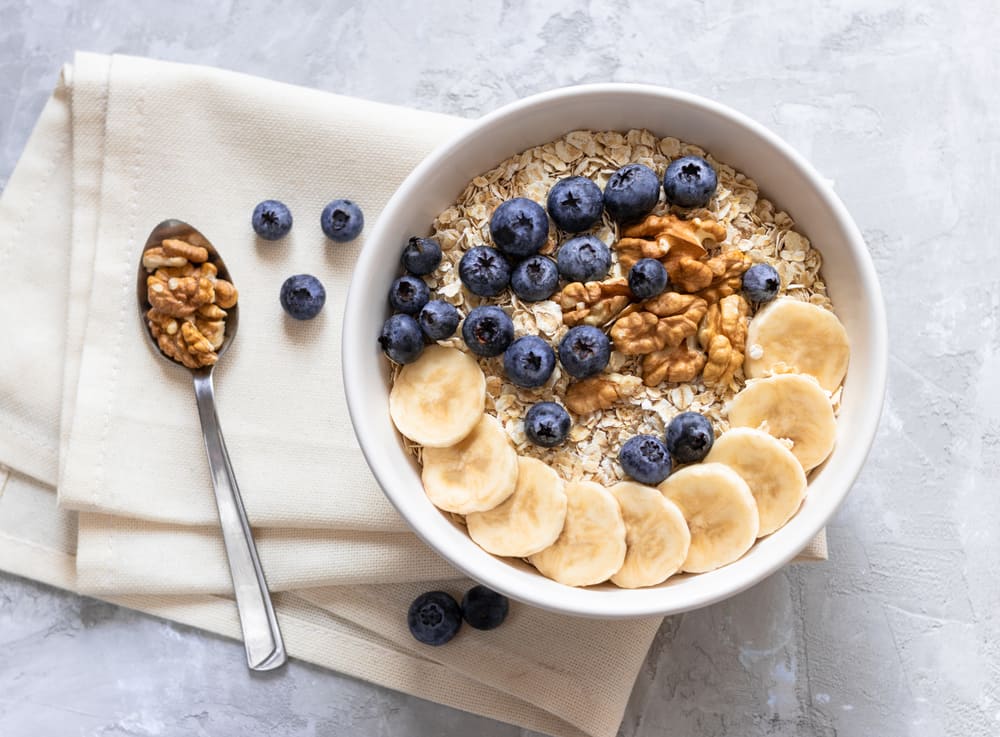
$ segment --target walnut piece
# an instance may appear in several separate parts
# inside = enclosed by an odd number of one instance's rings
[[[620,314],[628,305],[632,296],[625,278],[619,278],[598,282],[575,282],[569,284],[554,298],[563,311],[563,321],[568,327],[583,324],[601,327]]]
[[[191,322],[177,319],[159,312],[154,307],[147,312],[150,330],[160,348],[165,354],[189,368],[194,369],[214,364],[218,358],[210,340]]]
[[[181,257],[192,263],[205,263],[208,259],[208,250],[202,246],[193,245],[182,240],[176,239],[164,239],[162,243],[162,250],[167,256],[174,257]]]
[[[707,362],[704,368],[703,379],[707,386],[728,386],[733,380],[736,371],[743,364],[747,332],[747,317],[749,313],[749,305],[742,295],[732,294],[709,307],[698,333],[699,344],[708,352]]]
[[[147,277],[147,297],[150,304],[159,312],[174,317],[186,317],[194,313],[200,306],[211,303],[215,300],[215,267],[210,264],[204,264],[188,276],[173,276],[165,269],[159,269],[153,274]]]
[[[697,295],[703,299],[709,304],[713,304],[740,291],[742,275],[751,265],[750,258],[738,250],[728,250],[706,261],[706,265],[711,269],[713,276],[711,283],[707,286],[697,291]]]
[[[644,303],[638,311],[619,318],[612,328],[610,334],[617,350],[626,355],[643,355],[679,345],[686,338],[694,335],[707,309],[705,301],[693,295],[685,295],[674,292],[666,292]]]
[[[167,267],[182,267],[189,262],[182,256],[174,255],[168,255],[162,247],[154,247],[143,252],[142,262],[144,267],[148,270],[153,271],[160,268]]]
[[[616,373],[609,373],[595,376],[575,382],[568,387],[564,400],[567,408],[578,414],[588,414],[597,410],[608,409],[621,400],[632,396],[640,389],[642,382],[638,377]]]
[[[714,220],[695,218],[691,220],[683,220],[673,215],[658,216],[652,215],[641,222],[623,229],[622,236],[615,246],[622,269],[627,270],[641,258],[653,258],[663,261],[673,281],[673,270],[685,259],[699,261],[708,254],[704,244],[710,241],[720,242],[725,238],[726,230],[724,225]]]
[[[686,341],[680,345],[670,349],[653,352],[644,356],[641,365],[644,383],[648,386],[655,386],[665,381],[674,383],[692,381],[700,374],[706,363],[707,358],[704,353],[693,348]]]

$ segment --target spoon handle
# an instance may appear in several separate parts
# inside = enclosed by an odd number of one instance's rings
[[[273,670],[285,663],[287,657],[265,578],[254,543],[251,530],[217,416],[211,371],[195,372],[194,386],[198,409],[218,510],[224,543],[228,559],[249,668],[255,671]]]

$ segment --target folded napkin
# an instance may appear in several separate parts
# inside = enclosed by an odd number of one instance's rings
[[[219,413],[272,589],[290,654],[374,682],[553,735],[614,735],[658,620],[595,622],[562,617],[515,604],[510,622],[487,638],[469,636],[438,650],[417,645],[403,629],[401,613],[414,593],[443,580],[457,593],[468,584],[414,537],[382,495],[357,448],[340,384],[339,349],[343,300],[355,257],[364,240],[332,245],[316,222],[325,202],[343,195],[360,202],[370,225],[402,178],[435,144],[462,128],[460,119],[355,100],[217,70],[126,57],[80,54],[65,72],[0,200],[0,310],[8,326],[7,349],[0,359],[0,462],[12,472],[0,475],[0,568],[234,637],[238,635],[189,374],[156,358],[144,342],[134,292],[136,261],[150,229],[163,218],[178,217],[200,228],[221,252],[241,292],[240,335],[216,370]],[[328,303],[319,318],[304,324],[284,318],[276,300],[285,275],[314,273],[327,285]],[[255,203],[270,196],[288,203],[297,221],[289,237],[276,244],[255,239],[247,221]],[[820,538],[807,556],[825,559],[825,544]]]

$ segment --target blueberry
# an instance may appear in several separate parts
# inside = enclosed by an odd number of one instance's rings
[[[666,446],[673,457],[680,463],[693,463],[703,460],[711,449],[714,442],[714,432],[711,422],[701,414],[688,411],[676,415],[669,424],[666,431]]]
[[[411,237],[401,255],[401,265],[410,273],[419,276],[429,274],[435,270],[441,261],[442,255],[440,245],[434,240],[427,238]]]
[[[481,585],[477,585],[467,591],[463,598],[461,608],[466,622],[472,627],[479,630],[490,630],[499,626],[505,619],[509,610],[509,600],[501,594]]]
[[[668,280],[668,274],[662,263],[652,258],[642,258],[633,265],[628,274],[628,282],[630,290],[635,298],[641,300],[650,299],[662,293],[666,288]]]
[[[389,293],[389,302],[394,310],[407,314],[414,315],[418,314],[430,298],[430,290],[426,283],[418,277],[406,275],[398,278],[392,283]]]
[[[462,336],[470,350],[475,354],[486,357],[492,357],[497,356],[504,352],[513,341],[514,327],[511,318],[499,307],[488,305],[474,308],[468,314],[462,326]]]
[[[572,282],[583,282],[599,280],[606,276],[611,265],[611,254],[607,245],[594,235],[583,235],[568,240],[560,248],[557,255],[558,271],[565,280]]]
[[[462,622],[462,610],[454,598],[446,592],[438,591],[431,591],[422,594],[412,601],[407,614],[407,622],[411,633],[416,640],[427,645],[440,646],[451,640],[460,629]]]
[[[515,267],[512,273],[510,282],[512,290],[520,299],[530,302],[548,299],[557,290],[559,277],[556,263],[546,256],[536,255],[524,260]]]
[[[351,241],[360,234],[364,226],[364,216],[358,205],[349,199],[337,199],[326,205],[321,215],[321,227],[325,235],[333,241],[342,242]]]
[[[599,328],[588,325],[580,325],[570,329],[563,338],[559,345],[559,359],[563,366],[570,375],[577,378],[585,378],[601,372],[609,361],[611,349],[610,340]]]
[[[625,473],[638,482],[647,485],[655,485],[661,482],[670,475],[672,464],[670,454],[665,444],[657,437],[653,435],[637,435],[627,440],[622,446],[619,453],[619,461]]]
[[[516,198],[503,202],[494,212],[490,221],[490,231],[494,244],[507,255],[514,258],[523,258],[537,253],[547,241],[549,225],[545,210],[535,202],[526,198]]]
[[[702,207],[708,204],[717,187],[717,176],[715,170],[704,158],[695,156],[685,156],[670,163],[664,174],[663,183],[666,199],[669,203],[687,208]]]
[[[538,336],[529,335],[518,339],[509,346],[504,353],[503,361],[505,373],[512,383],[525,388],[542,386],[550,378],[555,366],[555,353],[548,343]]]
[[[571,424],[571,418],[565,408],[554,402],[547,401],[535,404],[525,413],[524,424],[525,435],[535,444],[544,447],[553,447],[562,443],[568,434]]]
[[[291,229],[293,222],[291,213],[287,206],[278,200],[266,200],[259,203],[254,209],[251,221],[253,229],[260,237],[266,240],[277,240],[285,236]]]
[[[765,263],[759,263],[751,266],[744,274],[742,278],[742,287],[746,296],[751,302],[762,303],[772,301],[777,295],[781,286],[780,275],[773,267]]]
[[[280,287],[280,301],[283,308],[291,317],[301,320],[313,319],[321,310],[325,302],[326,293],[322,284],[316,277],[306,274],[289,276]]]
[[[600,187],[588,177],[574,176],[559,181],[550,190],[547,200],[547,208],[549,215],[559,228],[565,231],[576,233],[586,230],[600,220],[603,208],[603,199]]]
[[[430,339],[435,341],[447,339],[454,334],[461,319],[458,310],[452,305],[442,300],[431,300],[421,310],[418,317],[418,322],[425,335]]]
[[[420,356],[424,348],[424,338],[418,323],[412,316],[404,314],[395,314],[388,318],[383,325],[377,341],[383,352],[393,361],[400,364],[412,363]]]
[[[659,200],[660,182],[654,170],[642,164],[633,163],[620,168],[609,178],[604,191],[604,207],[612,218],[619,222],[629,222],[639,220],[651,211]]]
[[[490,297],[499,295],[505,290],[510,280],[510,265],[502,253],[496,249],[486,246],[476,246],[467,251],[462,257],[459,264],[459,275],[462,282],[469,291],[479,296]]]

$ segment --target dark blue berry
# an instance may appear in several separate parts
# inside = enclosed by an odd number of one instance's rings
[[[512,320],[503,310],[495,306],[487,305],[474,308],[468,314],[462,326],[462,337],[471,351],[479,356],[490,357],[497,356],[504,352],[513,341],[514,329]]]
[[[548,343],[538,336],[529,335],[518,339],[509,346],[504,353],[503,361],[505,373],[511,382],[519,386],[528,388],[542,386],[550,377],[554,369],[556,361],[554,351]]]
[[[667,202],[686,208],[703,207],[708,204],[716,190],[717,184],[717,176],[715,170],[704,158],[695,156],[686,156],[675,160],[666,168],[663,180],[664,191]]]
[[[601,372],[606,366],[610,357],[611,347],[609,338],[598,328],[588,325],[580,325],[570,329],[563,338],[559,345],[559,359],[563,366],[570,375],[577,378],[585,378]]]
[[[512,258],[523,258],[537,253],[547,241],[549,227],[548,218],[544,209],[532,200],[518,197],[504,202],[494,211],[490,221],[490,232],[494,243],[499,249]]]
[[[321,310],[325,302],[326,293],[322,284],[316,277],[306,274],[299,274],[287,278],[280,288],[280,301],[282,306],[291,317],[301,320],[313,319]]]
[[[650,485],[655,485],[661,482],[670,475],[672,464],[670,454],[665,444],[657,437],[653,435],[637,435],[627,440],[622,446],[619,453],[619,461],[625,473],[639,483]]]
[[[509,263],[502,253],[496,249],[486,246],[476,246],[467,251],[462,257],[459,264],[459,275],[462,282],[469,291],[479,296],[489,297],[496,296],[503,292],[509,284],[511,271]]]
[[[559,273],[556,264],[551,258],[540,255],[536,255],[528,258],[517,265],[512,272],[510,283],[512,289],[519,298],[525,301],[532,302],[548,299],[558,288]]]
[[[703,460],[712,448],[714,441],[714,432],[711,422],[701,414],[688,411],[676,415],[669,424],[666,431],[666,445],[671,455],[680,463],[693,463]]]
[[[252,215],[252,226],[257,235],[266,240],[277,240],[285,236],[291,229],[293,222],[291,213],[287,206],[278,200],[266,200],[259,203],[255,208]]]
[[[600,220],[603,208],[603,199],[600,187],[588,177],[574,176],[559,181],[550,190],[547,200],[548,214],[558,227],[565,231],[575,233],[586,230]]]
[[[668,274],[662,263],[652,258],[642,258],[633,265],[628,274],[628,282],[630,290],[635,298],[641,300],[650,299],[662,293],[666,288],[668,280]]]
[[[609,178],[604,191],[604,207],[614,220],[624,223],[639,220],[649,213],[659,201],[660,181],[654,170],[642,164],[633,163],[620,168]]]
[[[324,233],[329,239],[339,242],[351,241],[360,234],[364,226],[364,216],[358,205],[349,199],[338,199],[329,203],[321,213],[321,227]]]
[[[611,266],[611,254],[607,245],[596,236],[588,234],[570,239],[560,246],[557,256],[558,270],[563,279],[572,282],[583,282],[599,280],[606,276]]]
[[[463,598],[461,608],[466,622],[472,627],[479,630],[490,630],[499,626],[505,619],[509,610],[509,600],[501,594],[481,585],[477,585],[466,592]]]
[[[442,300],[431,300],[419,312],[418,322],[425,335],[431,340],[437,341],[446,339],[453,335],[460,321],[459,311],[451,304]]]
[[[524,419],[524,428],[526,436],[535,444],[544,447],[553,447],[562,443],[567,436],[571,426],[571,418],[565,408],[554,402],[539,402],[528,409]]]
[[[411,315],[417,315],[430,298],[430,290],[426,283],[418,277],[405,275],[398,278],[392,283],[389,293],[389,302],[394,310]]]
[[[773,267],[765,263],[759,263],[751,266],[744,274],[742,278],[742,287],[745,295],[750,302],[762,303],[772,301],[780,291],[781,283],[780,275]]]
[[[424,348],[424,336],[418,323],[412,316],[404,314],[396,314],[388,318],[383,325],[377,341],[383,352],[393,361],[400,364],[407,364],[416,360],[421,354]]]
[[[462,623],[462,611],[459,605],[450,594],[440,591],[432,591],[421,594],[411,603],[407,615],[407,622],[411,633],[416,640],[427,645],[440,646],[451,640],[458,632]]]
[[[442,253],[440,246],[436,241],[428,238],[411,237],[405,247],[401,256],[401,265],[410,273],[419,276],[429,274],[435,270],[441,261]]]

